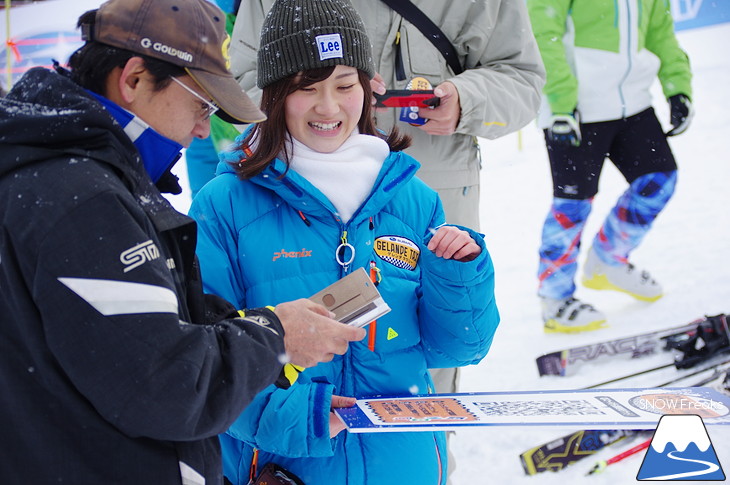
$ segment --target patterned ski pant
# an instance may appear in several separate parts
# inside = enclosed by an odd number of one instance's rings
[[[642,176],[633,181],[610,212],[593,240],[593,247],[598,257],[605,263],[617,265],[627,263],[630,252],[638,246],[651,227],[652,223],[670,199],[676,186],[677,175],[676,171],[650,173]],[[555,197],[543,227],[538,275],[540,296],[557,299],[570,297],[575,291],[575,277],[582,232],[592,207],[592,198],[582,200],[559,198]]]

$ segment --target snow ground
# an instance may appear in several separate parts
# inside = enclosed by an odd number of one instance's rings
[[[496,265],[497,299],[503,319],[491,351],[481,364],[462,370],[461,392],[580,388],[651,366],[651,361],[628,361],[587,368],[584,373],[570,377],[539,377],[533,358],[550,351],[687,323],[707,314],[730,313],[730,88],[730,57],[720,49],[730,41],[730,23],[678,33],[680,42],[688,53],[693,67],[696,116],[687,133],[670,140],[680,168],[678,186],[674,197],[632,259],[638,266],[646,268],[664,285],[665,297],[652,304],[637,302],[627,296],[579,288],[576,296],[592,303],[608,315],[610,328],[572,336],[543,333],[536,295],[537,253],[542,225],[552,195],[548,165],[541,133],[533,124],[516,134],[493,141],[482,140],[484,167],[482,173],[482,228]],[[458,431],[454,437],[452,449],[457,456],[453,484],[479,483],[510,484],[557,484],[570,483],[621,484],[634,482],[645,453],[641,452],[615,465],[598,475],[584,476],[598,459],[607,459],[639,442],[618,443],[562,471],[527,477],[520,466],[519,453],[575,430],[566,428],[497,427]],[[618,171],[609,163],[605,168],[591,218],[586,229],[586,246],[620,193],[626,188]],[[730,476],[730,429],[707,428],[725,474]],[[657,377],[634,379],[622,387],[653,386],[678,374],[672,368]],[[661,121],[668,120],[668,110],[656,85],[656,109]],[[189,193],[171,199],[180,210],[187,211]],[[183,163],[176,168],[182,182],[186,181]]]

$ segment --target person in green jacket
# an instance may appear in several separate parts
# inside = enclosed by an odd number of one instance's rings
[[[654,301],[662,297],[662,287],[648,273],[629,262],[629,255],[640,243],[674,192],[678,168],[666,138],[686,131],[692,117],[691,71],[688,58],[676,39],[668,0],[527,0],[532,26],[547,72],[543,101],[537,123],[543,128],[553,181],[553,201],[543,227],[538,276],[545,332],[572,332],[597,329],[605,324],[606,316],[591,305],[575,298],[575,277],[582,233],[596,193],[604,160],[608,158],[619,170],[629,185],[608,215],[592,242],[583,269],[582,284],[591,289],[622,291],[641,301]],[[657,77],[671,107],[671,129],[665,133],[653,110],[650,89]]]

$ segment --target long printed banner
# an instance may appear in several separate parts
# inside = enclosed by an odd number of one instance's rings
[[[694,387],[687,388],[594,389],[588,390],[496,392],[402,396],[381,396],[359,399],[354,407],[334,410],[352,433],[377,432],[453,430],[464,427],[485,426],[576,426],[582,429],[654,429],[663,414],[694,414],[700,416],[707,425],[730,425],[730,397],[710,388]]]

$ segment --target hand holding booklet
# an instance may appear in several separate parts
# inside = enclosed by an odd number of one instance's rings
[[[382,298],[375,285],[368,276],[364,268],[359,268],[309,298],[310,300],[322,305],[335,314],[334,319],[348,325],[359,327],[365,326],[391,310]]]

